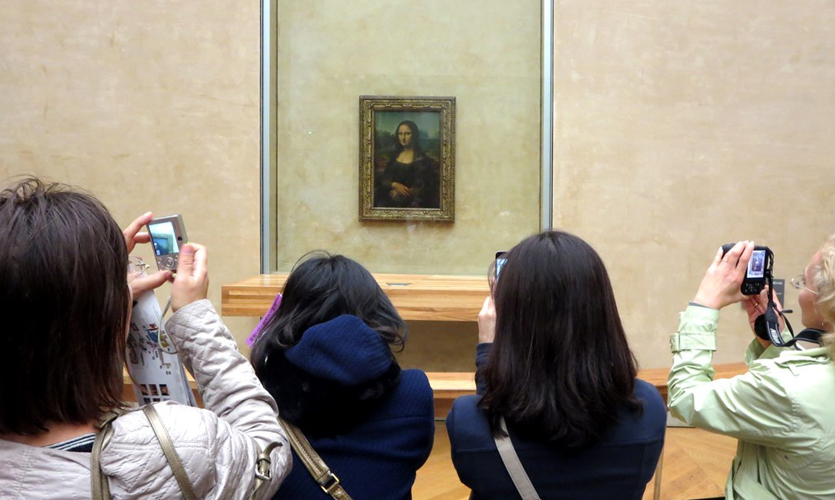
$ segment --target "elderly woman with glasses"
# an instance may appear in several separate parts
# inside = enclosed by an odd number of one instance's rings
[[[741,500],[812,499],[835,498],[835,366],[832,362],[835,318],[835,235],[813,256],[802,274],[791,281],[798,290],[803,325],[811,332],[821,334],[821,343],[829,346],[807,349],[779,347],[756,335],[745,354],[749,372],[730,379],[712,381],[711,357],[715,349],[719,310],[728,305],[743,301],[753,331],[757,319],[769,306],[766,289],[761,295],[743,296],[739,290],[755,245],[750,242],[739,242],[725,255],[720,249],[709,267],[693,300],[681,316],[678,332],[670,338],[674,358],[669,377],[669,409],[673,415],[696,427],[738,438],[738,446],[726,486],[725,498]]]

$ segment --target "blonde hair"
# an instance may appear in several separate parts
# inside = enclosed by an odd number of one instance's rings
[[[818,294],[816,305],[824,320],[831,324],[835,324],[835,234],[832,234],[820,249],[820,262],[813,272],[813,282]],[[824,338],[824,342],[833,347],[833,352],[835,355],[835,333],[829,333]]]

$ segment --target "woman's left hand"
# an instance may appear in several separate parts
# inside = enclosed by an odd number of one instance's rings
[[[756,336],[755,323],[758,317],[765,313],[768,307],[768,299],[769,289],[767,286],[760,294],[747,297],[743,302],[747,313],[750,327],[755,334],[755,338],[766,348],[771,344],[771,342]],[[785,329],[785,321],[782,315],[778,315],[778,327],[781,332]],[[782,307],[775,293],[774,300],[777,311],[782,311]]]

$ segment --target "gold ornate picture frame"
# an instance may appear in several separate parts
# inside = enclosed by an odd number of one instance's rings
[[[454,222],[455,208],[454,191],[455,165],[455,97],[360,96],[359,221],[423,221]]]

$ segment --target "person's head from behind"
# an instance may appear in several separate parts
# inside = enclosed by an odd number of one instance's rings
[[[832,332],[835,325],[835,235],[832,235],[814,255],[804,270],[804,282],[798,294],[798,302],[801,308],[802,322],[805,327],[818,329]],[[835,345],[835,335],[829,335],[826,340],[830,344]]]
[[[251,358],[257,373],[264,367],[268,356],[274,350],[285,350],[297,344],[306,330],[316,325],[324,323],[342,315],[354,315],[374,330],[390,345],[402,347],[405,340],[405,323],[371,274],[360,263],[341,255],[333,255],[323,251],[316,251],[303,256],[291,272],[283,289],[281,305],[274,316],[266,322],[254,347]]]
[[[126,279],[128,256],[123,234],[105,207],[91,195],[60,184],[47,184],[30,177],[0,192],[0,316],[4,319],[0,332],[0,434],[40,434],[54,424],[90,424],[105,411],[121,404],[122,380],[127,324],[131,298]]]
[[[639,404],[632,394],[637,369],[620,320],[614,295],[604,264],[594,249],[581,239],[565,232],[549,231],[525,239],[506,254],[507,260],[493,289],[496,312],[496,334],[489,361],[483,373],[489,390],[479,404],[490,416],[495,430],[498,416],[525,425],[533,435],[571,447],[580,447],[596,440],[617,418],[618,411],[625,407],[638,410]]]

